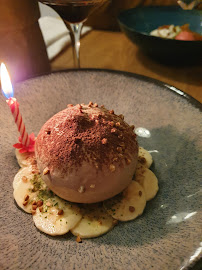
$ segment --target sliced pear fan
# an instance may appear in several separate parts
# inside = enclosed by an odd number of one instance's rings
[[[108,200],[104,201],[104,206],[107,212],[114,218],[121,221],[125,221],[132,220],[136,218],[143,213],[144,209],[146,205],[146,201],[145,192],[143,188],[140,184],[135,181],[132,181],[130,185],[120,194]]]
[[[158,185],[158,180],[154,173],[150,170],[149,169],[144,167],[145,166],[139,166],[136,170],[135,177],[135,181],[136,181],[144,188],[146,196],[146,199],[147,201],[152,199],[153,198],[154,198],[157,193],[159,188]]]
[[[53,195],[53,197],[43,202],[43,206],[39,208],[36,209],[36,213],[33,215],[33,219],[35,224],[38,229],[45,233],[53,236],[56,235],[61,235],[65,234],[71,229],[76,226],[77,223],[81,220],[82,216],[80,213],[80,209],[75,204],[71,203],[68,202],[61,199],[55,195]]]
[[[118,220],[123,221],[133,220],[143,213],[146,204],[146,200],[152,199],[156,194],[158,190],[158,181],[155,175],[148,169],[152,163],[152,157],[148,151],[139,146],[138,163],[134,181],[120,194],[102,203],[90,204],[77,204],[66,201],[60,198],[47,188],[39,173],[33,174],[33,170],[37,171],[36,159],[35,158],[34,153],[26,153],[22,154],[16,149],[16,157],[21,168],[16,175],[13,182],[14,193],[13,193],[17,204],[25,211],[33,214],[33,219],[36,227],[43,232],[52,236],[65,234],[69,231],[71,231],[73,235],[83,238],[90,238],[97,237],[106,233],[114,227]]]
[[[75,236],[79,236],[82,238],[90,238],[97,237],[101,235],[106,233],[113,228],[116,223],[116,222],[106,211],[103,207],[102,203],[100,204],[93,204],[82,206],[81,207],[81,211],[83,215],[83,216],[81,220],[71,231]]]
[[[15,176],[13,183],[14,193],[13,191],[14,198],[19,207],[23,209],[25,211],[29,213],[33,212],[32,211],[32,202],[37,199],[38,191],[38,189],[33,185],[36,183],[38,187],[42,187],[41,188],[45,186],[44,182],[42,181],[39,175],[38,176],[33,174],[32,171],[31,167],[25,167],[21,169],[20,169],[16,175]],[[26,198],[27,200],[24,199]]]
[[[146,150],[142,147],[139,147],[138,158],[138,163],[148,168],[150,167],[153,161],[151,154]]]

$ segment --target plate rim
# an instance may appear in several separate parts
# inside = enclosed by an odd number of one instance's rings
[[[175,86],[157,79],[149,77],[145,75],[135,73],[126,71],[110,69],[100,68],[79,68],[81,69],[75,68],[68,68],[66,69],[54,70],[50,72],[39,74],[37,74],[33,77],[28,78],[25,80],[20,81],[16,82],[16,86],[38,78],[48,76],[54,74],[60,73],[77,72],[89,72],[87,71],[96,72],[106,72],[114,74],[118,74],[123,75],[127,77],[131,77],[142,80],[149,83],[153,83],[159,86],[164,88],[168,91],[180,97],[185,100],[193,106],[198,109],[202,112],[202,103],[190,95],[186,93],[182,90],[176,87]]]
[[[57,70],[50,72],[44,73],[34,77],[16,83],[16,85],[21,84],[37,79],[41,77],[49,76],[53,74],[61,73],[78,72],[89,72],[87,71],[96,72],[105,72],[113,74],[119,74],[128,77],[142,80],[149,83],[153,83],[176,95],[185,100],[196,108],[198,108],[201,112],[202,110],[202,104],[197,100],[188,94],[181,90],[171,85],[157,79],[152,78],[144,75],[134,73],[125,71],[108,69],[96,68],[84,68],[78,69],[70,68],[72,69],[67,69]],[[198,264],[200,268],[201,260],[200,254],[198,258],[197,256],[194,261],[187,265],[184,269],[193,269],[198,270]]]

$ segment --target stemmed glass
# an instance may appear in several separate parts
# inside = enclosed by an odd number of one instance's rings
[[[80,37],[81,31],[83,24],[87,19],[90,13],[92,13],[96,7],[109,0],[38,0],[41,2],[53,8],[62,18],[67,26],[70,30],[72,34],[71,36],[72,40],[73,48],[73,53],[75,65],[75,67],[80,68]]]

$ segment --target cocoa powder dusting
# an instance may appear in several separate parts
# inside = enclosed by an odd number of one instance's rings
[[[82,113],[80,110],[80,104],[70,107],[58,113],[46,122],[40,131],[36,141],[36,152],[37,158],[51,170],[58,169],[64,173],[67,173],[70,169],[72,167],[79,169],[83,161],[91,162],[95,167],[96,163],[101,170],[103,165],[107,165],[113,162],[113,158],[117,156],[116,167],[123,165],[126,159],[130,159],[133,154],[137,152],[138,146],[133,132],[130,126],[122,119],[124,118],[111,113],[103,107],[88,107],[93,105],[91,102],[87,105],[82,105]],[[119,149],[121,145],[125,145],[126,150],[123,156],[118,156],[117,149]],[[121,123],[112,132],[112,123],[117,123]],[[47,135],[47,130],[52,131]]]

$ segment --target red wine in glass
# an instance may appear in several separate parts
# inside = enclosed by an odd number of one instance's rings
[[[91,13],[104,2],[109,1],[107,0],[40,0],[42,3],[47,5],[54,9],[61,17],[64,21],[66,23],[69,25],[73,35],[74,51],[75,66],[78,68],[80,67],[80,35],[83,24],[83,23],[88,17],[90,13]]]

